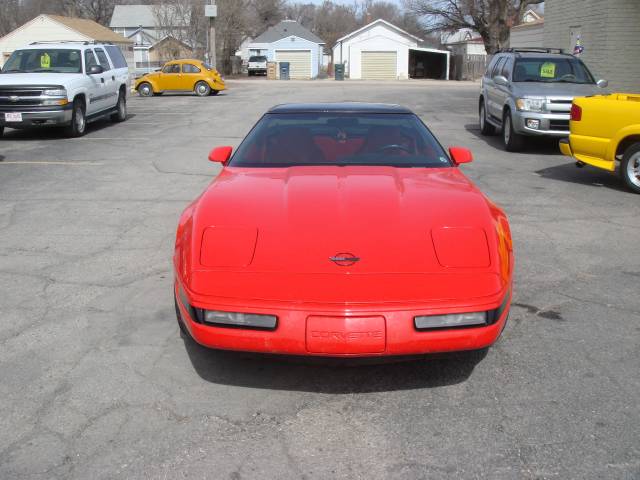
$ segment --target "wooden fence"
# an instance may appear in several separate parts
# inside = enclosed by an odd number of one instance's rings
[[[450,70],[450,80],[476,80],[482,77],[486,68],[486,64],[488,57],[484,55],[456,55],[451,57]]]

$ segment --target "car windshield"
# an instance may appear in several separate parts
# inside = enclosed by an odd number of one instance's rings
[[[80,50],[62,49],[33,49],[15,50],[5,64],[2,73],[82,73],[81,55]]]
[[[249,58],[249,62],[264,62],[268,59],[264,56],[253,56]]]
[[[229,166],[276,168],[298,166],[320,166],[324,165],[347,166],[353,165],[411,167],[450,167],[451,163],[443,148],[415,114],[392,113],[269,113],[262,118],[242,143],[230,162]]]
[[[534,58],[520,58],[516,60],[514,69],[513,78],[513,82],[543,82],[547,83],[560,82],[584,84],[591,84],[595,83],[591,74],[582,61],[574,57],[536,57]]]

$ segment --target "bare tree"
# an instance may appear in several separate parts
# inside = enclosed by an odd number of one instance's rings
[[[259,34],[265,29],[278,23],[285,17],[285,10],[286,4],[285,0],[251,0],[249,4],[249,26],[253,36]]]
[[[326,1],[317,8],[312,31],[318,36],[326,42],[327,47],[331,48],[335,43],[335,41],[344,35],[354,30],[360,26],[357,15],[357,5],[341,5]]]
[[[464,28],[469,28],[478,32],[483,40],[487,53],[492,54],[508,44],[510,36],[510,27],[517,23],[529,6],[541,3],[545,0],[404,0],[406,8],[417,16],[425,17],[426,31],[432,32],[443,31],[454,31]]]
[[[192,46],[194,38],[192,23],[192,10],[195,3],[191,0],[160,0],[151,7],[155,21],[155,26],[158,33],[158,39],[169,36]]]
[[[308,3],[289,3],[285,8],[286,17],[297,21],[327,42],[328,49],[332,47],[337,39],[354,30],[378,19],[383,19],[416,36],[424,39],[425,35],[424,27],[419,21],[417,16],[411,12],[390,1],[378,0],[355,0],[350,4],[344,5],[330,0],[326,0],[320,5]],[[428,37],[428,43],[438,45],[439,41]]]
[[[61,0],[0,0],[0,36],[5,35],[28,21],[43,13],[60,14],[64,14],[64,10],[62,5]]]
[[[378,19],[383,19],[404,30],[416,36],[422,37],[425,33],[423,27],[420,23],[418,17],[395,4],[388,1],[374,0],[362,0],[359,6],[359,14],[358,22],[363,25],[367,24]]]
[[[90,19],[104,25],[108,25],[111,19],[116,2],[116,0],[57,0],[62,8],[62,13],[67,16],[85,18]],[[56,3],[54,0],[50,3]]]
[[[19,19],[18,20],[19,0],[5,0],[0,3],[0,36],[3,36],[15,29],[18,25]]]
[[[234,56],[243,41],[255,31],[259,33],[265,28],[251,27],[250,23],[251,15],[251,0],[217,0],[218,10],[218,17],[216,20],[216,46],[218,63],[218,67],[226,74],[231,73],[232,67],[231,57]]]
[[[314,31],[315,25],[315,21],[317,10],[316,4],[306,3],[307,4],[298,3],[288,3],[285,7],[284,12],[286,17],[291,20],[295,20],[306,28]]]

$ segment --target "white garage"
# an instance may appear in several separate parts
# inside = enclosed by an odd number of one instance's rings
[[[289,75],[290,79],[308,79],[312,78],[312,54],[311,50],[275,50],[275,61],[278,63],[288,62],[290,71]]]
[[[367,80],[372,80],[397,79],[397,51],[361,51],[361,78]]]
[[[265,55],[269,61],[276,62],[276,75],[279,79],[279,69],[281,63],[286,62],[290,63],[290,79],[309,79],[316,78],[320,72],[325,42],[294,20],[284,20],[269,28],[247,45],[247,56]]]
[[[423,40],[382,19],[379,19],[337,40],[333,49],[333,64],[345,64],[345,76],[352,79],[377,80],[389,80],[413,78],[425,78],[448,79],[449,65],[449,51],[423,47]]]

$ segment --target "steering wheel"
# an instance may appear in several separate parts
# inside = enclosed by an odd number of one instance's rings
[[[380,147],[376,149],[376,153],[381,153],[387,150],[391,150],[394,149],[403,151],[407,153],[407,154],[411,154],[412,153],[411,149],[403,145],[397,144],[389,144]]]
[[[566,74],[561,77],[560,80],[568,80],[570,81],[575,80],[578,78],[573,74],[569,74],[571,73],[567,74]]]

